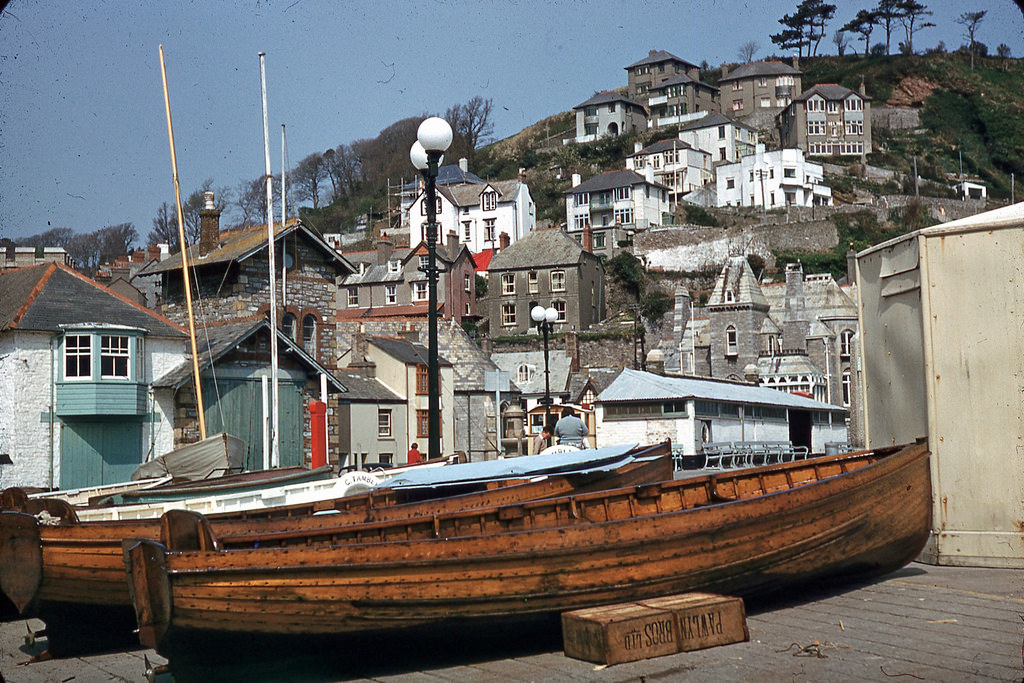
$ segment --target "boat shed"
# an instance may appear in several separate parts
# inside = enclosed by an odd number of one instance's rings
[[[905,443],[927,436],[931,457],[933,506],[931,538],[920,559],[935,564],[1024,568],[1024,354],[1021,350],[1024,307],[1024,202],[914,232],[859,252],[857,259],[865,428],[868,448]]]
[[[598,445],[628,442],[652,443],[671,438],[674,448],[682,448],[682,455],[696,455],[704,444],[714,442],[790,441],[795,447],[805,446],[812,453],[824,453],[826,443],[847,443],[847,409],[799,395],[750,384],[692,377],[672,377],[626,369],[596,398]]]

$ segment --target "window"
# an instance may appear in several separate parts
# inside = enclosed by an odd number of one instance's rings
[[[578,193],[574,194],[574,206],[589,206],[589,193],[583,192],[585,193]]]
[[[585,136],[596,136],[598,128],[596,123],[585,123]]]
[[[854,135],[863,135],[863,121],[849,121],[845,123],[845,131],[847,136]]]
[[[296,318],[294,314],[290,313],[285,313],[282,318],[281,328],[286,337],[294,341],[296,340]]]
[[[419,263],[418,268],[419,271],[426,272],[429,265],[429,255],[420,255],[418,263]]]
[[[397,285],[391,284],[385,286],[385,304],[389,305],[393,305],[397,303]]]
[[[839,109],[839,103],[833,100],[827,102],[827,111],[830,113],[837,113]]]
[[[416,365],[416,395],[424,395],[429,393],[429,381],[428,366],[422,363]]]
[[[616,209],[614,212],[615,222],[619,224],[625,225],[633,223],[633,208],[625,208],[623,209]]]
[[[850,406],[852,393],[851,371],[848,369],[844,369],[841,375],[842,405],[848,407]]]
[[[850,360],[851,354],[853,332],[848,329],[844,329],[840,335],[840,356],[842,360]]]
[[[529,383],[533,377],[533,370],[528,364],[521,364],[517,369],[517,383],[522,384]]]
[[[720,160],[724,161],[727,160],[727,151],[725,147],[721,147],[719,151]]]
[[[585,107],[584,112],[585,117],[592,117],[597,115],[597,106],[592,105]]]
[[[352,307],[358,306],[358,287],[347,287],[347,306]]]
[[[593,234],[593,247],[596,249],[604,249],[606,245],[605,233],[601,232]]]
[[[777,77],[776,82],[777,86],[794,86],[794,80],[793,76],[789,75],[790,76],[781,76]]]
[[[557,317],[555,322],[562,323],[566,322],[566,301],[552,301],[552,307],[557,311]]]
[[[65,379],[89,379],[91,375],[91,335],[66,335],[65,340]]]
[[[416,409],[416,432],[418,438],[429,438],[429,410]]]
[[[390,409],[378,409],[378,438],[391,438],[392,434],[392,415]]]
[[[303,347],[306,352],[315,357],[317,344],[317,319],[315,315],[311,314],[307,314],[303,319]]]
[[[724,125],[718,127],[718,139],[726,139],[726,128]]]
[[[516,309],[514,303],[506,303],[501,306],[502,325],[508,327],[512,327],[516,325]]]
[[[417,281],[412,283],[412,300],[419,302],[428,300],[428,282]]]
[[[735,179],[731,177],[730,177],[726,179],[726,189],[734,189],[735,187]]]
[[[726,329],[726,350],[725,352],[726,356],[734,356],[738,355],[738,348],[737,331],[735,327],[730,324]]]
[[[472,293],[473,290],[472,285],[472,278],[470,274],[464,274],[464,291],[467,293]]]
[[[553,270],[550,274],[550,285],[551,291],[565,291],[565,270]]]
[[[767,108],[771,107],[771,97],[760,97],[760,107]]]
[[[859,111],[863,110],[863,102],[860,98],[856,97],[851,97],[846,100],[845,108],[850,111]]]
[[[501,275],[501,291],[502,295],[515,295],[515,273],[505,273]]]
[[[613,114],[616,110],[616,104],[613,102],[608,104],[608,112]]]
[[[806,105],[807,111],[812,112],[818,111],[816,112],[824,111],[824,100],[818,97],[814,97],[807,100]]]
[[[497,201],[497,193],[493,191],[483,192],[481,196],[481,206],[483,211],[493,211],[496,209]]]
[[[759,78],[758,85],[761,87],[767,87],[767,76],[762,76]]]
[[[807,135],[825,135],[826,130],[825,127],[825,122],[819,121],[808,121],[807,126]]]
[[[472,237],[472,221],[462,221],[463,233],[463,242],[469,242]]]
[[[628,200],[630,197],[630,193],[631,187],[625,187],[615,188],[614,192],[614,196],[615,200]]]
[[[436,197],[435,213],[439,216],[442,212],[442,204],[441,197]],[[427,203],[425,197],[424,200],[421,204],[421,215],[426,216],[427,214]]]
[[[741,91],[743,87],[742,83],[738,80],[736,80],[732,82],[732,90],[735,91]]]
[[[484,223],[485,231],[484,240],[488,242],[495,242],[495,228],[496,218],[485,218]]]
[[[796,179],[796,168],[783,168],[783,177],[785,178]]]
[[[389,260],[387,265],[389,273],[396,273],[400,272],[401,265],[399,260]]]
[[[743,99],[737,99],[732,101],[732,110],[735,111],[743,110],[744,106],[743,105]]]
[[[536,271],[530,271],[528,274],[528,293],[535,294],[539,292],[539,273]]]

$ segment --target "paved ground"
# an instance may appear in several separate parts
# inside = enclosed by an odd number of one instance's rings
[[[777,600],[748,604],[750,642],[610,667],[599,667],[563,656],[557,632],[504,633],[474,642],[433,643],[425,650],[400,639],[346,652],[310,653],[292,660],[184,670],[159,677],[157,681],[339,681],[343,680],[412,681],[539,681],[560,680],[615,681],[844,681],[924,680],[933,681],[1024,681],[1024,570],[937,567],[916,563],[872,583],[827,590],[809,590]],[[57,661],[28,662],[46,641],[29,651],[22,644],[25,620],[0,625],[0,671],[9,683],[133,681],[145,680],[143,657],[162,662],[152,651],[117,652]]]

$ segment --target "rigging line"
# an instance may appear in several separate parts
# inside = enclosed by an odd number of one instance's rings
[[[199,276],[195,262],[193,262],[189,265],[193,272],[193,280],[195,288],[195,294],[201,318],[201,325],[206,343],[206,347],[207,351],[210,355],[210,371],[213,381],[214,390],[217,400],[217,407],[220,418],[221,429],[224,430],[226,424],[217,376],[217,372],[213,360],[212,348],[208,328],[208,323],[200,287]],[[226,267],[230,270],[230,264]]]

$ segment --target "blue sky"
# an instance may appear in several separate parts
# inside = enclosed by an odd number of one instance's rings
[[[263,174],[263,135],[258,53],[265,52],[273,172],[281,171],[280,126],[286,124],[290,166],[310,153],[375,135],[395,120],[425,112],[436,113],[478,95],[493,100],[495,138],[506,137],[549,115],[568,110],[597,91],[625,85],[625,66],[644,57],[650,49],[663,49],[694,63],[736,61],[739,46],[751,40],[759,44],[758,57],[777,52],[768,35],[780,31],[779,18],[795,9],[798,0],[582,1],[335,0],[135,1],[12,0],[0,17],[0,237],[18,238],[62,226],[86,233],[116,223],[133,222],[143,240],[162,201],[174,202],[158,47],[164,45],[182,195],[186,195],[207,178],[230,188]],[[914,37],[919,49],[944,41],[948,49],[966,42],[955,18],[968,9],[988,11],[976,37],[992,49],[1004,42],[1015,57],[1024,56],[1024,16],[1011,0],[924,0],[937,24]],[[828,35],[872,2],[832,1],[840,7]],[[826,38],[818,50],[835,52]]]

